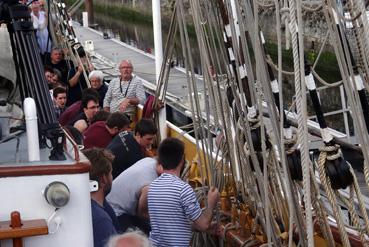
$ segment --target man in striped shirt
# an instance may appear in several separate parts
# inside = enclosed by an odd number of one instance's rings
[[[180,179],[180,174],[185,162],[184,155],[184,144],[180,140],[173,138],[166,138],[160,145],[158,149],[159,163],[163,166],[163,171],[162,175],[150,184],[148,195],[148,204],[151,227],[150,238],[154,245],[166,247],[174,246],[179,247],[188,247],[191,239],[192,228],[202,231],[208,230],[212,219],[212,212],[219,199],[219,193],[217,189],[212,187],[208,194],[208,206],[203,212],[191,186]]]
[[[112,112],[120,111],[125,113],[129,116],[132,121],[136,114],[136,106],[141,103],[143,106],[146,98],[144,88],[142,82],[137,77],[132,75],[133,69],[131,62],[127,60],[123,60],[119,65],[120,77],[112,80],[109,84],[108,90],[106,93],[103,104],[104,110]]]

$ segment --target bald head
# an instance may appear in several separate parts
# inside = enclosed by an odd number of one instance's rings
[[[118,240],[116,247],[143,247],[142,242],[137,239],[127,236],[129,237],[123,237]]]
[[[132,63],[128,60],[124,60],[120,63],[119,68],[119,70],[121,75],[121,79],[125,81],[128,81],[132,79],[132,75],[133,69]]]
[[[109,241],[107,245],[107,247],[150,247],[152,246],[150,242],[146,236],[141,232],[141,231],[137,230],[135,231],[127,232],[121,235],[117,235],[112,237]]]

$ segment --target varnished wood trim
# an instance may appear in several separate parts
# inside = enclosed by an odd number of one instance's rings
[[[352,247],[362,247],[363,245],[361,241],[359,236],[354,235],[350,233],[348,233],[348,235],[349,241]],[[337,227],[335,226],[330,226],[334,240],[336,241],[336,243],[342,244],[342,243],[339,231]]]
[[[13,227],[9,226],[11,225],[10,221],[6,221],[0,222],[0,239],[10,239],[27,237],[34,236],[44,235],[48,234],[48,227],[46,221],[42,219],[43,220],[32,220],[22,221],[22,226],[20,227]]]
[[[67,165],[50,165],[28,166],[18,166],[0,167],[0,177],[9,177],[28,176],[49,175],[72,174],[77,174],[89,172],[90,168],[90,163],[86,162],[78,162],[78,163]]]
[[[349,241],[352,247],[362,247],[363,245],[360,239],[360,237],[351,233],[348,233],[348,235]],[[330,225],[330,229],[332,233],[334,240],[337,244],[342,244],[342,243],[339,231],[337,227],[338,226]],[[315,222],[314,227],[315,231],[322,236],[323,236],[323,233],[322,233],[318,222]]]

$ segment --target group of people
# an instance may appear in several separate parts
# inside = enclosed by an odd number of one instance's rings
[[[157,151],[158,157],[146,157],[128,165],[113,180],[113,175],[116,168],[112,165],[115,161],[114,154],[109,149],[95,148],[88,149],[83,152],[91,162],[90,179],[98,182],[98,190],[91,192],[91,203],[93,223],[94,246],[112,246],[116,247],[127,246],[189,246],[193,230],[206,231],[211,228],[213,210],[216,206],[219,199],[219,191],[215,188],[210,188],[207,199],[207,207],[202,209],[191,186],[180,178],[185,164],[185,148],[183,142],[175,138],[166,138],[160,144]],[[141,245],[119,245],[117,239],[126,238],[127,234],[139,238]],[[111,239],[115,240],[115,245],[106,245]],[[121,236],[117,234],[127,232]],[[134,232],[130,229],[139,229]]]
[[[48,84],[54,107],[55,113],[61,125],[71,129],[71,132],[79,133],[82,137],[77,139],[85,140],[87,147],[94,141],[99,142],[99,147],[105,148],[110,142],[113,137],[127,128],[136,115],[136,105],[145,103],[146,97],[142,82],[132,74],[134,68],[129,60],[123,60],[119,65],[120,77],[112,80],[109,85],[104,82],[104,74],[98,70],[93,70],[92,65],[88,63],[84,52],[80,52],[81,63],[74,68],[71,61],[64,59],[64,54],[62,49],[58,48],[52,48],[50,55],[45,58],[45,78]],[[94,135],[90,135],[97,129],[100,136]],[[92,86],[88,88],[88,83]]]
[[[71,61],[64,59],[64,50],[54,47],[47,56],[49,41],[46,40],[46,49],[39,43],[44,59],[45,76],[54,105],[55,113],[60,123],[74,138],[78,145],[82,145],[84,154],[91,162],[90,179],[98,183],[98,189],[91,192],[91,203],[94,243],[94,247],[149,246],[189,246],[192,230],[206,231],[210,227],[213,210],[219,199],[218,189],[213,188],[209,189],[207,208],[203,211],[192,188],[179,178],[185,165],[184,144],[179,139],[168,138],[162,141],[157,149],[158,156],[154,157],[149,150],[155,139],[157,128],[151,119],[143,118],[135,124],[133,132],[130,124],[136,120],[136,105],[145,103],[146,97],[142,81],[133,75],[133,67],[130,61],[124,59],[119,65],[120,76],[110,81],[108,85],[104,82],[104,76],[101,71],[95,70],[87,61],[85,52],[79,54],[79,63],[74,65]],[[42,40],[42,29],[47,23],[47,15],[41,11],[38,4],[34,3],[31,8],[35,28]]]

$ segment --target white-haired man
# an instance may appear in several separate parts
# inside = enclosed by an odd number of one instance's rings
[[[96,70],[94,70],[89,73],[89,80],[92,88],[96,90],[99,94],[99,104],[102,108],[103,106],[104,99],[108,89],[108,86],[104,83],[103,78],[104,80],[104,75],[102,71]]]
[[[146,98],[143,85],[140,79],[132,75],[133,69],[131,62],[127,60],[123,60],[119,65],[120,77],[112,80],[109,84],[108,90],[105,96],[104,103],[104,110],[112,112],[120,111],[126,113],[132,121],[136,114],[136,107],[139,103],[144,104]]]
[[[140,231],[136,230],[137,231],[129,231],[121,235],[116,235],[110,238],[110,239],[106,246],[109,247],[151,247],[152,245],[148,238]]]

